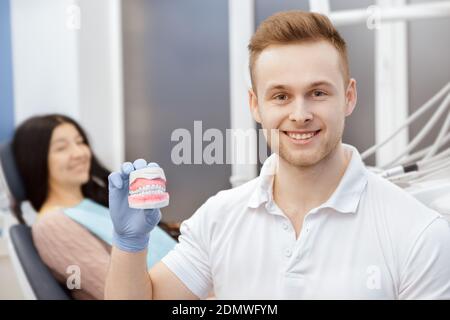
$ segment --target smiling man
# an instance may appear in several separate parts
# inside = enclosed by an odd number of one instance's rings
[[[252,88],[249,92],[250,106],[254,118],[265,129],[278,131],[275,139],[268,133],[268,143],[276,152],[266,160],[258,178],[236,188],[220,192],[212,197],[182,224],[179,244],[154,268],[147,272],[145,261],[149,233],[160,218],[160,210],[138,210],[127,208],[127,185],[129,172],[147,165],[143,159],[123,164],[122,171],[110,175],[110,210],[115,228],[115,240],[106,291],[106,298],[189,299],[204,298],[212,291],[218,299],[450,299],[450,225],[439,214],[427,208],[396,186],[369,172],[364,166],[356,148],[342,143],[345,118],[354,110],[357,97],[355,80],[350,78],[345,43],[326,16],[300,11],[278,13],[264,21],[253,36],[249,45]]]

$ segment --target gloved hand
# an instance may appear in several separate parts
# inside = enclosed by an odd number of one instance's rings
[[[159,209],[138,209],[130,208],[128,204],[129,184],[129,175],[132,171],[143,168],[147,166],[152,167],[160,167],[155,163],[148,163],[143,159],[137,159],[133,163],[127,162],[123,163],[121,167],[121,172],[114,172],[110,174],[108,178],[109,184],[109,209],[114,229],[113,238],[113,245],[124,251],[131,252],[136,252],[141,251],[147,248],[149,240],[150,232],[159,222],[161,218],[161,213]]]

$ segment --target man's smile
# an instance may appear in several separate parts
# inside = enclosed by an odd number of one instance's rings
[[[303,145],[308,143],[312,141],[321,131],[321,129],[314,131],[297,130],[291,131],[280,131],[284,134],[295,144],[299,144]]]

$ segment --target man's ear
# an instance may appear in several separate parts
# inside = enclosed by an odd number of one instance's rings
[[[259,113],[259,109],[258,100],[256,94],[251,87],[248,91],[249,98],[249,102],[250,110],[255,121],[259,123],[261,123],[261,119]]]
[[[345,95],[346,95],[346,99],[345,114],[346,117],[352,114],[353,111],[356,106],[357,98],[356,80],[352,78],[351,78],[347,87]]]

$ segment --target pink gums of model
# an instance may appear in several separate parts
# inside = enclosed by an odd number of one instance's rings
[[[159,167],[147,167],[142,169],[137,170],[130,172],[128,204],[130,208],[143,209],[148,209],[161,208],[167,206],[169,203],[169,194],[165,192],[166,180],[163,169]]]

